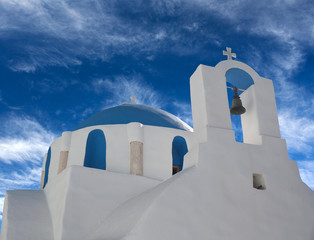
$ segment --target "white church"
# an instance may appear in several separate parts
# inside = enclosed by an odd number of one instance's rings
[[[231,58],[236,56],[227,47],[228,60],[220,62],[215,67],[199,65],[190,80],[193,129],[175,116],[162,110],[132,102],[101,111],[80,124],[76,130],[65,132],[51,144],[43,162],[41,190],[21,190],[7,191],[5,198],[1,236],[1,240],[202,240],[314,240],[314,192],[301,180],[296,162],[289,159],[285,140],[281,138],[280,134],[274,90],[272,81],[258,75],[250,66]],[[237,142],[232,127],[227,91],[230,86],[239,89],[240,99],[235,95],[235,107],[241,110],[240,114],[243,134],[243,142]]]

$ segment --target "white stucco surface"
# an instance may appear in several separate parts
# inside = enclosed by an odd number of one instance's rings
[[[52,223],[45,194],[42,190],[16,190],[14,191],[7,191],[5,201],[3,216],[2,222],[3,221],[1,234],[0,239],[3,240],[8,240],[12,239],[21,240],[31,240],[38,239],[47,240],[53,240],[54,238],[52,227]]]

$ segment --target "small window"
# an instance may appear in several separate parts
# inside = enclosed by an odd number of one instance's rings
[[[266,186],[264,178],[262,174],[260,174],[254,173],[253,176],[253,187],[259,190],[265,190],[266,188]]]
[[[172,171],[172,175],[174,175],[180,171],[180,170],[179,166],[173,166]]]

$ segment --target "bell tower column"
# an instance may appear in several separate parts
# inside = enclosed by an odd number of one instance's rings
[[[206,141],[209,129],[216,131],[216,130],[220,129],[226,132],[230,131],[230,138],[234,139],[229,110],[228,98],[226,88],[226,81],[223,73],[212,67],[203,65],[199,65],[195,72],[193,74],[190,79],[191,93],[191,100],[193,120],[193,125],[195,133],[200,136],[200,141]]]
[[[272,81],[268,79],[259,77],[261,78],[255,80],[255,84],[249,87],[241,96],[242,101],[244,106],[246,106],[247,112],[241,116],[244,142],[254,144],[261,144],[263,138],[265,139],[269,137],[281,139],[275,96],[273,85]]]

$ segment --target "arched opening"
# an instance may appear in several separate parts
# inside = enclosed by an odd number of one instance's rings
[[[187,145],[185,140],[184,138],[180,136],[176,136],[173,140],[172,145],[172,158],[173,162],[172,167],[173,171],[173,175],[182,170],[183,166],[184,156],[188,151]]]
[[[229,109],[232,105],[232,102],[234,94],[234,91],[230,88],[235,87],[236,87],[241,90],[237,91],[241,98],[241,94],[244,91],[240,91],[245,90],[249,88],[254,82],[251,76],[246,72],[240,69],[236,68],[232,68],[227,71],[225,75],[226,79],[227,91],[228,95]],[[230,114],[232,126],[233,131],[234,129],[235,136],[235,140],[238,142],[243,142],[243,134],[241,120],[241,115],[234,115]]]
[[[47,154],[47,156],[45,166],[45,173],[43,187],[44,189],[48,181],[48,177],[50,164],[51,156],[51,148],[50,146]]]
[[[97,129],[90,132],[87,139],[85,156],[84,161],[84,166],[87,167],[101,169],[105,170],[106,168],[106,140],[103,131],[99,129]]]

